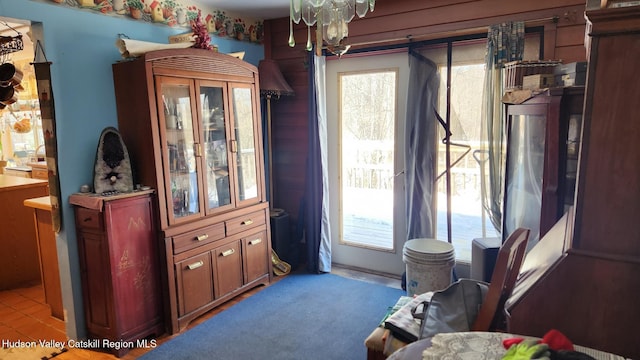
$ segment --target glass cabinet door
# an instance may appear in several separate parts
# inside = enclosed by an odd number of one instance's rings
[[[546,117],[542,115],[515,115],[508,118],[508,135],[504,214],[504,234],[510,234],[518,228],[523,227],[530,229],[530,243],[535,244],[540,238],[540,226],[543,191],[543,177],[545,161],[545,151]]]
[[[202,121],[202,142],[204,155],[205,190],[204,194],[206,201],[207,212],[212,212],[216,209],[232,204],[232,190],[230,182],[229,161],[229,152],[227,148],[229,134],[225,120],[226,115],[225,108],[226,88],[224,83],[206,82],[199,82],[199,104]]]
[[[245,86],[234,84],[231,90],[232,94],[231,99],[234,123],[234,131],[236,143],[236,171],[238,187],[238,201],[244,201],[250,199],[257,199],[259,195],[257,172],[258,145],[255,137],[253,103],[252,97],[253,93],[251,86]]]
[[[567,127],[566,150],[565,179],[564,208],[564,212],[568,211],[570,207],[574,205],[574,200],[576,185],[578,161],[578,155],[580,147],[580,139],[582,120],[582,114],[570,114],[569,117]]]
[[[159,112],[161,126],[164,134],[164,157],[167,181],[170,186],[166,189],[168,202],[167,206],[172,222],[194,215],[200,215],[200,209],[198,185],[198,168],[196,158],[196,143],[194,122],[192,116],[192,95],[191,83],[187,80],[167,78],[160,77],[158,104],[163,108]]]

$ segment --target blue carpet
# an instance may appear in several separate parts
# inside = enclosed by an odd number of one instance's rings
[[[166,359],[176,360],[183,359],[248,360],[252,359],[273,360],[311,360],[315,359],[332,360],[366,359],[365,339],[377,325],[385,314],[389,306],[393,306],[399,297],[406,294],[401,290],[346,278],[331,274],[290,274],[281,280],[160,346],[140,358],[149,360]]]

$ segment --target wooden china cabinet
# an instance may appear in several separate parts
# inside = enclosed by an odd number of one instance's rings
[[[574,202],[578,155],[584,98],[584,86],[548,88],[521,103],[507,105],[507,148],[503,232],[505,238],[519,227],[529,228],[531,232],[529,243],[531,248],[556,223]]]
[[[264,166],[259,101],[258,72],[255,66],[228,55],[199,49],[155,50],[135,59],[114,64],[113,71],[118,116],[119,130],[127,146],[135,171],[136,182],[158,189],[159,220],[161,234],[168,329],[171,333],[181,331],[193,319],[246,290],[271,281],[271,247],[268,206],[265,195]]]

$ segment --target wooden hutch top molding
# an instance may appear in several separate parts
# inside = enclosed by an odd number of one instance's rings
[[[589,10],[585,12],[585,16],[589,23],[590,29],[588,27],[588,35],[592,36],[597,35],[617,34],[626,32],[631,33],[640,33],[640,6],[633,6],[629,7],[610,8],[594,10]]]
[[[190,71],[191,78],[194,72],[223,74],[242,77],[249,77],[254,78],[258,72],[257,67],[236,57],[218,52],[200,49],[188,48],[186,49],[178,49],[160,50],[148,52],[142,55],[139,59],[146,62],[151,62],[154,69],[154,73],[157,73],[156,68],[164,68],[168,69]],[[171,75],[177,75],[173,71]]]

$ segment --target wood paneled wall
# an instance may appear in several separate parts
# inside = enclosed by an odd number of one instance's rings
[[[525,20],[529,26],[545,26],[544,59],[561,59],[566,62],[583,61],[587,58],[584,43],[585,23],[584,16],[585,0],[526,0],[516,1],[494,0],[378,0],[374,12],[361,19],[355,19],[349,26],[349,40],[353,49],[412,42],[472,33],[486,32],[487,26],[509,20]],[[291,215],[292,225],[296,224],[299,209],[304,193],[305,172],[307,152],[308,74],[308,54],[305,50],[307,32],[305,26],[295,25],[294,32],[296,44],[295,48],[288,47],[289,29],[289,18],[265,20],[265,57],[276,60],[285,77],[296,93],[294,97],[284,97],[272,103],[274,178],[274,206],[285,210]],[[550,21],[557,16],[558,22]]]

